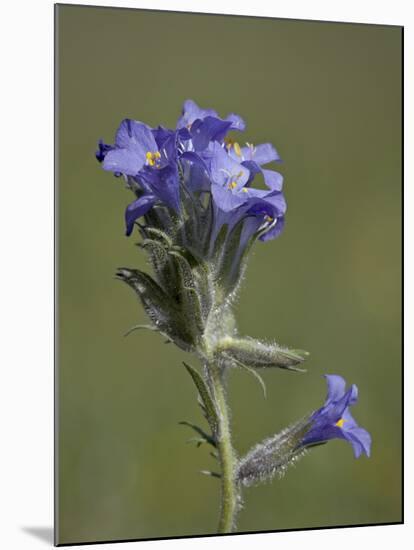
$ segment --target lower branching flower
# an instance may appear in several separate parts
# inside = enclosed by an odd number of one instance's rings
[[[356,385],[352,385],[349,390],[345,392],[346,382],[340,375],[325,375],[328,386],[328,394],[324,406],[278,434],[267,439],[253,448],[240,462],[237,473],[237,478],[240,483],[247,486],[270,479],[276,475],[282,476],[290,464],[294,464],[305,452],[309,448],[323,444],[334,438],[344,439],[352,445],[355,458],[357,458],[363,453],[370,457],[371,438],[368,432],[363,428],[359,427],[349,411],[349,407],[356,404],[358,392]]]
[[[329,392],[325,405],[309,417],[258,445],[243,458],[237,459],[232,444],[226,393],[226,374],[230,368],[243,368],[251,373],[264,385],[258,371],[274,367],[303,372],[301,365],[309,354],[301,349],[290,350],[273,342],[266,342],[239,334],[232,309],[243,277],[249,252],[256,241],[268,241],[280,236],[284,228],[287,206],[283,191],[283,177],[278,171],[263,167],[281,159],[271,143],[240,145],[228,132],[245,131],[245,121],[233,113],[222,119],[213,109],[203,109],[188,99],[174,130],[160,126],[153,128],[142,122],[126,119],[120,123],[113,145],[99,141],[96,157],[105,170],[122,179],[135,197],[125,210],[126,235],[140,234],[138,246],[148,254],[153,276],[138,269],[123,267],[118,269],[117,278],[128,284],[139,298],[152,324],[132,327],[127,333],[144,328],[157,331],[180,348],[197,356],[203,366],[201,372],[187,364],[185,366],[197,388],[199,400],[209,431],[189,422],[182,423],[196,432],[195,444],[205,443],[214,447],[213,455],[219,459],[221,472],[206,472],[221,479],[222,493],[219,532],[234,530],[236,514],[241,502],[241,486],[263,481],[281,473],[310,447],[336,437],[350,441],[357,457],[363,452],[369,455],[370,443],[369,433],[357,426],[348,409],[356,400],[356,386],[346,392],[343,379],[334,375],[327,376]],[[263,179],[265,188],[254,186],[259,174]]]
[[[370,434],[364,429],[358,426],[348,409],[357,402],[358,394],[357,385],[352,385],[346,392],[346,385],[345,381],[341,376],[335,375],[325,375],[328,386],[328,393],[326,401],[323,407],[314,412],[310,418],[310,428],[306,433],[301,441],[301,446],[305,447],[327,441],[331,439],[338,438],[348,441],[352,446],[354,453],[356,459],[363,453],[370,457],[371,439]]]

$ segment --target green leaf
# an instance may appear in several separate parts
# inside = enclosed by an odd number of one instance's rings
[[[204,475],[210,476],[211,477],[219,478],[223,477],[219,473],[207,470],[200,470],[200,473]]]
[[[129,335],[133,332],[138,330],[142,330],[142,329],[160,333],[164,337],[168,338],[166,342],[167,343],[171,343],[171,341],[168,336],[168,335],[163,332],[158,328],[152,325],[144,325],[140,324],[134,326],[129,329],[124,333],[124,337],[130,336]]]
[[[194,430],[204,441],[208,443],[214,447],[216,447],[216,443],[213,437],[206,433],[203,429],[196,425],[192,423],[186,421],[182,421],[178,423],[181,425],[187,426]]]
[[[196,386],[205,408],[206,416],[213,433],[215,432],[218,425],[218,417],[216,409],[208,388],[203,379],[197,370],[188,364],[183,362],[184,365],[193,380],[193,381]]]

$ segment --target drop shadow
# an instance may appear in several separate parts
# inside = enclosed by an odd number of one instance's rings
[[[54,542],[54,532],[53,527],[22,527],[22,531],[39,539],[47,543],[52,546]]]

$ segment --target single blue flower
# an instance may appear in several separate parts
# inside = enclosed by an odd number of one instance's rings
[[[344,439],[349,442],[352,446],[355,458],[357,458],[363,453],[370,457],[371,441],[371,435],[364,429],[359,427],[349,411],[349,407],[357,403],[358,393],[357,385],[353,385],[346,391],[346,381],[340,376],[336,375],[325,375],[328,387],[328,394],[324,406],[319,409],[312,414],[309,420],[310,428],[301,441],[300,446],[305,447],[314,444],[324,442],[336,438]]]
[[[280,162],[281,160],[279,155],[275,148],[270,143],[260,144],[256,146],[248,144],[244,147],[240,147],[238,143],[231,140],[227,140],[226,147],[231,157],[235,160],[248,168],[251,174],[251,182],[257,173],[262,173],[265,183],[269,189],[281,191],[283,186],[283,176],[278,172],[261,167],[273,161]]]
[[[275,190],[265,190],[252,188],[248,185],[251,180],[249,170],[243,165],[234,160],[222,146],[216,143],[211,150],[212,155],[209,162],[211,178],[211,190],[214,208],[214,226],[211,237],[215,239],[221,227],[226,223],[230,230],[243,219],[250,218],[243,229],[240,244],[242,249],[254,234],[261,229],[266,230],[260,235],[260,240],[269,240],[278,236],[282,231],[284,224],[284,216],[286,212],[286,202],[282,192]]]
[[[136,176],[145,165],[157,167],[166,163],[168,159],[162,156],[150,127],[140,122],[129,119],[125,119],[121,123],[117,131],[115,138],[115,144],[112,150],[107,151],[103,160],[103,168],[108,171],[121,173],[127,176]]]
[[[198,119],[202,120],[207,117],[211,117],[222,120],[214,109],[202,109],[192,100],[186,100],[183,105],[182,114],[177,123],[177,128],[191,128],[192,124]],[[232,123],[230,129],[233,130],[244,131],[246,126],[244,120],[238,115],[231,113],[223,121]]]
[[[245,128],[245,124],[242,118],[236,114],[232,113],[223,120],[213,109],[202,109],[193,100],[185,100],[183,107],[182,115],[177,123],[177,129],[187,128],[190,133],[192,141],[192,145],[195,151],[201,151],[207,148],[210,142],[215,141],[222,142],[226,135],[231,130],[236,130],[243,131]]]
[[[249,170],[245,167],[233,160],[219,143],[215,143],[212,148],[211,157],[209,164],[211,179],[211,191],[214,202],[219,209],[225,212],[231,211],[245,203],[247,199],[246,196],[247,189],[245,188],[250,176]]]
[[[180,210],[179,180],[177,162],[180,139],[189,139],[188,130],[174,131],[160,127],[153,129],[143,123],[125,118],[121,123],[117,131],[114,146],[105,145],[101,141],[96,155],[98,159],[102,159],[103,168],[118,175],[122,174],[136,183],[143,194],[136,200],[128,206],[125,214],[127,235],[131,234],[135,220],[144,215],[156,202],[160,202],[176,211]]]

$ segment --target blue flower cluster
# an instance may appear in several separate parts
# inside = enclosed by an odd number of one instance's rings
[[[271,144],[241,146],[227,135],[232,131],[243,131],[246,125],[240,116],[232,114],[223,119],[213,109],[201,109],[192,99],[184,102],[182,114],[174,130],[163,127],[152,128],[141,122],[129,119],[123,120],[116,133],[114,146],[99,142],[96,158],[101,162],[104,169],[125,178],[129,186],[136,193],[136,199],[127,207],[125,216],[127,236],[132,233],[135,221],[148,213],[156,206],[162,206],[179,218],[184,218],[183,205],[189,197],[199,210],[198,214],[201,220],[204,210],[211,209],[213,218],[209,233],[210,243],[216,239],[222,227],[226,225],[228,233],[242,222],[243,227],[240,233],[240,245],[246,244],[253,235],[263,241],[277,237],[283,230],[286,202],[282,192],[283,178],[280,173],[262,167],[273,161],[280,161],[278,153]],[[253,182],[258,173],[263,176],[265,189],[253,188]]]

